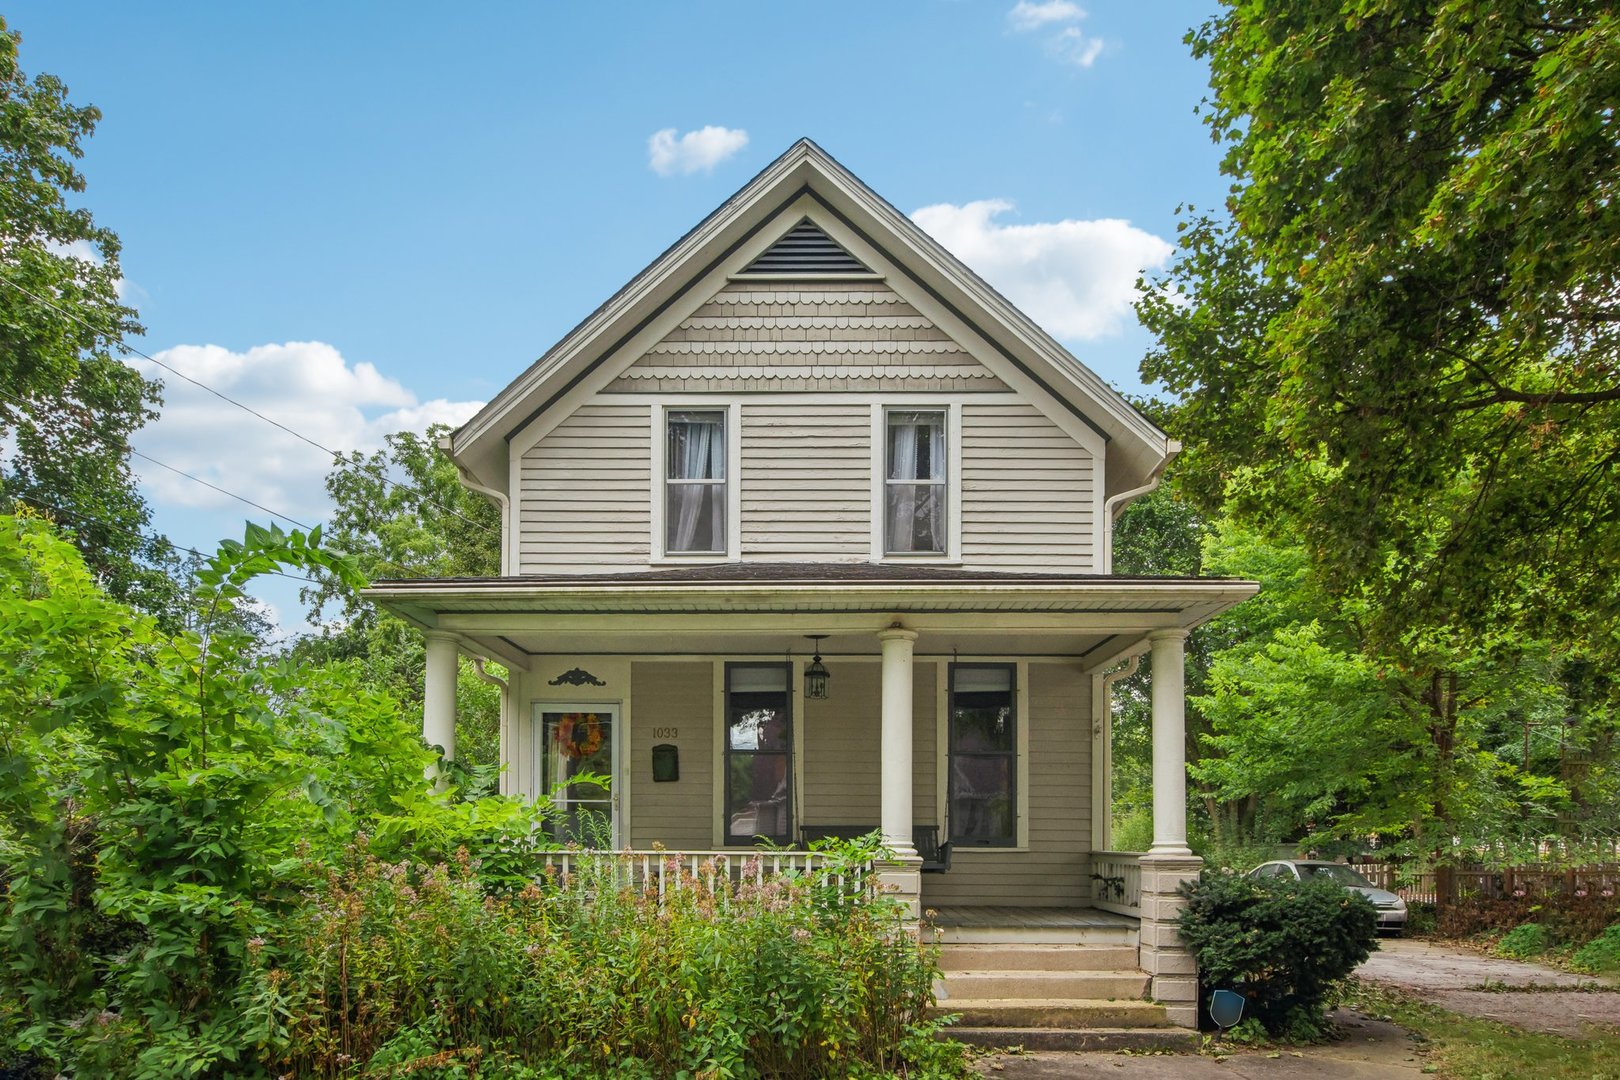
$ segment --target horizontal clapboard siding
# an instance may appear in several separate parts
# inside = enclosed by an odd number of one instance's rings
[[[648,564],[650,557],[651,472],[650,406],[635,404],[587,404],[576,411],[523,455],[519,483],[519,573],[543,573],[607,571]]]
[[[834,670],[832,692],[827,700],[802,700],[802,822],[813,825],[878,825],[880,818],[881,788],[881,759],[879,744],[881,728],[881,667],[877,663],[831,661],[828,666]]]
[[[1089,452],[1034,407],[1019,403],[991,404],[970,403],[963,406],[962,431],[961,555],[965,569],[1088,572],[1095,570],[1094,532],[1096,487],[1095,462]]]
[[[630,668],[633,715],[630,720],[629,760],[632,814],[628,832],[631,847],[644,851],[659,843],[669,849],[708,850],[713,847],[714,674],[712,662],[665,662],[635,661]],[[676,744],[679,756],[679,780],[654,784],[651,769],[651,749],[656,743]],[[679,733],[673,738],[653,738],[652,730],[673,727]]]
[[[999,851],[969,848],[955,848],[949,873],[924,875],[922,900],[925,906],[960,905],[1074,906],[1089,901],[1090,773],[1091,736],[1089,683],[1087,678],[1066,665],[1033,663],[1028,666],[1029,760],[1029,851]]]
[[[742,411],[742,557],[773,560],[828,560],[865,558],[870,552],[871,508],[871,435],[869,406],[854,404],[746,404]]]

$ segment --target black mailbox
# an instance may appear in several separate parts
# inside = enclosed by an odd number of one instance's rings
[[[672,782],[679,780],[678,747],[674,744],[659,744],[652,747],[652,777],[654,782]]]

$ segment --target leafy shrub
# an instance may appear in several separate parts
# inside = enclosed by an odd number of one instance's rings
[[[940,1077],[960,1070],[961,1050],[933,1040],[938,1024],[925,1018],[937,972],[930,955],[901,925],[889,903],[855,903],[833,881],[860,874],[853,861],[812,877],[752,880],[752,866],[735,885],[723,874],[682,874],[672,861],[666,895],[626,888],[612,861],[590,862],[575,875],[549,877],[512,894],[492,896],[480,885],[469,857],[429,867],[383,862],[359,844],[342,870],[330,870],[277,928],[254,941],[253,1014],[273,1072],[336,1076],[348,1066],[408,1072],[477,1047],[479,1077],[535,1069],[548,1076],[831,1076],[887,1074],[908,1064]]]
[[[1620,922],[1606,928],[1604,932],[1578,950],[1571,959],[1571,966],[1580,971],[1593,974],[1605,974],[1620,971]]]
[[[1210,989],[1235,989],[1248,999],[1246,1015],[1258,1019],[1273,1036],[1302,1040],[1324,1035],[1324,1002],[1334,982],[1348,975],[1369,956],[1376,942],[1376,910],[1364,896],[1326,880],[1255,879],[1207,869],[1196,882],[1185,883],[1180,890],[1188,902],[1179,919],[1180,935],[1197,957],[1205,1001]]]
[[[1601,934],[1606,927],[1620,919],[1620,898],[1602,895],[1602,890],[1592,889],[1584,896],[1555,894],[1546,896],[1493,899],[1470,897],[1444,907],[1439,914],[1439,932],[1445,937],[1464,938],[1495,931],[1507,931],[1528,921],[1543,925],[1554,942],[1586,942]]]
[[[1524,959],[1544,953],[1550,948],[1553,942],[1546,928],[1538,923],[1528,922],[1513,928],[1498,941],[1492,950],[1496,955],[1511,959]]]
[[[260,656],[232,614],[253,576],[285,566],[320,567],[353,584],[349,562],[320,548],[318,535],[249,527],[243,542],[228,542],[195,573],[198,630],[172,633],[102,593],[75,550],[41,520],[0,516],[0,957],[0,1063],[37,1059],[47,1075],[181,1077],[243,1068],[248,1039],[238,997],[249,968],[247,943],[311,882],[309,867],[337,858],[362,828],[396,851],[451,852],[463,846],[490,860],[493,875],[512,874],[544,808],[501,799],[464,803],[426,791],[422,771],[433,760],[412,720],[347,664],[296,665]]]

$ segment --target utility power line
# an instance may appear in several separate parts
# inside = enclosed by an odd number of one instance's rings
[[[122,351],[136,355],[240,409],[289,434],[327,455],[336,463],[344,460],[344,455],[241,402],[186,374],[121,340],[113,342]],[[111,340],[111,336],[97,328],[76,314],[61,307],[13,281],[0,276],[0,281],[93,333]],[[489,527],[473,520],[444,505],[419,489],[393,480],[380,471],[372,474],[388,486],[417,495],[427,503],[465,523],[488,532]]]
[[[49,514],[59,515],[94,524],[159,545],[165,546],[177,552],[184,552],[202,560],[211,558],[199,550],[179,544],[163,536],[153,536],[96,516],[69,509],[49,505],[25,495],[10,494],[6,497],[25,503]],[[316,585],[325,584],[317,579],[278,571],[266,571],[272,575]]]
[[[254,508],[286,521],[306,531],[310,531],[311,527],[290,516],[271,509],[261,504],[156,459],[140,451],[130,448],[131,454]]]
[[[290,516],[271,509],[261,504],[164,462],[133,448],[128,447],[130,454],[181,476],[277,518],[284,520],[306,531],[310,531],[311,527]],[[14,396],[0,392],[0,397],[23,409],[29,409],[30,405]]]

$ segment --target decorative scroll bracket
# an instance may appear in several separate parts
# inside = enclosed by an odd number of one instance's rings
[[[551,686],[607,686],[606,682],[597,678],[593,675],[581,668],[576,667],[560,675],[547,683]]]

